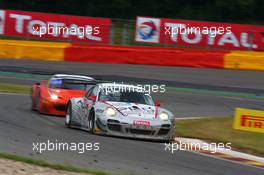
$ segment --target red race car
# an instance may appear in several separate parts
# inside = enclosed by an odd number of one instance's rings
[[[86,90],[95,85],[97,81],[93,78],[86,76],[73,75],[61,74],[57,74],[52,76],[49,80],[44,80],[39,83],[35,83],[32,87],[32,109],[44,114],[61,115],[65,115],[65,110],[67,103],[69,99],[75,97],[75,98],[84,96]]]

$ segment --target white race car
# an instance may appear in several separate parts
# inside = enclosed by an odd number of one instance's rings
[[[80,98],[73,98],[68,102],[66,110],[66,119],[65,124],[69,127],[79,128],[90,131],[92,133],[109,135],[125,137],[146,139],[168,141],[173,140],[175,133],[175,119],[172,113],[165,109],[160,107],[158,102],[154,103],[153,98],[148,94],[143,91],[143,89],[137,86],[121,84],[107,83],[101,83],[94,86],[87,91],[84,97]]]

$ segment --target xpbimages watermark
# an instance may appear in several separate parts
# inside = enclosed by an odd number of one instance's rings
[[[32,145],[32,150],[41,154],[42,153],[46,151],[73,151],[78,153],[81,154],[85,153],[87,151],[99,151],[100,149],[100,143],[96,142],[95,143],[87,142],[88,143],[81,142],[77,143],[73,142],[64,142],[58,141],[57,139],[54,141],[47,140],[46,142],[33,142]]]
[[[134,84],[128,85],[130,84],[124,84],[123,82],[119,83],[114,82],[110,85],[103,85],[105,84],[100,85],[100,87],[106,95],[110,93],[127,92],[135,92],[144,93],[147,95],[149,95],[153,93],[165,93],[166,91],[166,85],[164,84],[157,85],[155,84],[138,84],[132,85]]]
[[[216,37],[217,35],[230,34],[232,33],[231,29],[233,28],[230,26],[226,27],[222,27],[210,26],[211,27],[204,26],[200,27],[200,26],[193,27],[195,26],[189,26],[189,24],[181,24],[167,23],[165,26],[165,35],[171,35],[171,37],[181,34],[180,35],[198,34],[203,34],[208,35],[211,37]]]
[[[73,36],[77,36],[80,38],[84,38],[84,37],[88,38],[92,35],[96,35],[100,34],[100,28],[97,26],[93,27],[88,25],[84,26],[80,26],[74,25],[74,24],[68,27],[63,25],[58,25],[58,23],[55,24],[57,25],[51,25],[51,24],[40,26],[32,26],[33,31],[33,35],[37,35],[40,37],[42,37],[44,35],[51,35],[56,37],[57,36],[61,36],[61,35],[66,38],[67,37],[71,35]]]
[[[171,152],[172,154],[176,151],[180,150],[181,151],[208,151],[212,153],[216,153],[218,149],[219,150],[223,150],[223,149],[227,150],[231,150],[231,143],[203,143],[205,142],[199,143],[184,143],[181,141],[177,142],[179,143],[165,143],[164,146],[164,150],[167,151]]]

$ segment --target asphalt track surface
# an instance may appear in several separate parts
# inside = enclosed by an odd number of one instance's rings
[[[263,174],[264,170],[257,168],[200,155],[195,153],[183,151],[177,151],[173,154],[164,150],[165,146],[161,143],[117,138],[92,135],[87,132],[73,129],[69,129],[64,126],[64,119],[61,117],[42,115],[30,110],[30,99],[28,95],[0,94],[0,151],[42,159],[57,163],[63,163],[85,167],[99,169],[106,171],[130,174],[161,174],[165,175],[169,174],[184,175],[232,175],[236,174],[243,175],[255,174],[253,175]],[[0,68],[9,70],[14,69],[33,72],[37,70],[43,73],[50,72],[58,73],[65,72],[72,72],[95,75],[102,75],[106,77],[121,75],[128,78],[154,79],[176,84],[175,85],[190,86],[198,88],[218,88],[233,91],[238,88],[245,92],[250,91],[258,93],[262,92],[264,85],[264,73],[260,72],[243,71],[231,71],[207,69],[198,69],[146,66],[124,65],[115,65],[72,63],[46,62],[21,61],[13,60],[0,60]],[[197,94],[169,91],[170,94],[158,97],[165,102],[164,106],[176,113],[176,117],[182,117],[197,116],[205,114],[214,116],[232,114],[233,108],[237,106],[257,108],[263,107],[263,101],[250,99],[225,97],[216,97],[212,95]],[[89,142],[93,143],[100,142],[100,151],[87,151],[83,154],[70,151],[47,151],[41,154],[32,150],[32,143],[41,142],[47,142],[47,140],[71,143]],[[0,78],[1,82],[9,81],[15,83],[19,82],[24,83],[26,81],[19,79]],[[243,81],[247,79],[250,83]],[[25,84],[31,83],[30,81]]]
[[[37,61],[26,60],[0,59],[0,71],[23,73],[30,73],[48,75],[56,73],[68,73],[83,74],[97,77],[104,80],[119,81],[146,84],[165,84],[166,86],[184,88],[192,88],[204,90],[214,90],[230,92],[238,92],[249,93],[257,95],[264,95],[264,72],[248,71],[227,70],[207,69],[151,66],[139,65],[129,65],[107,64],[68,62],[59,62]],[[167,108],[174,113],[176,117],[211,117],[232,116],[235,107],[241,107],[257,109],[264,109],[263,102],[262,100],[255,100],[238,97],[219,96],[198,93],[179,92],[169,88],[164,94],[154,94],[155,97],[161,101],[163,107]],[[35,80],[24,78],[17,78],[1,77],[0,75],[0,82],[24,84],[30,85],[37,81]]]
[[[262,175],[264,170],[218,159],[199,155],[191,152],[181,151],[177,151],[173,154],[164,150],[165,146],[161,143],[144,141],[92,135],[87,132],[73,129],[69,129],[64,126],[64,119],[60,117],[41,115],[36,112],[29,111],[30,105],[30,100],[28,95],[20,95],[0,94],[0,99],[5,99],[0,101],[0,109],[1,113],[0,126],[0,150],[3,151],[31,157],[39,159],[43,159],[58,163],[63,163],[85,167],[94,168],[102,170],[127,174],[132,174],[181,175],[232,175],[236,174],[243,175]],[[55,142],[80,143],[93,143],[97,142],[100,143],[100,151],[87,151],[83,154],[69,151],[46,151],[41,154],[37,154],[33,149],[32,143],[41,142],[47,143],[47,140]]]
[[[43,61],[20,60],[10,59],[0,59],[0,71],[15,71],[45,74],[60,73],[71,73],[82,74],[101,77],[110,80],[133,81],[157,83],[165,83],[170,86],[185,87],[208,89],[225,90],[229,91],[254,92],[261,94],[264,93],[264,72],[252,71],[229,70],[217,69],[195,68],[171,67],[165,67],[144,65],[112,64],[85,63],[75,62],[65,62]]]

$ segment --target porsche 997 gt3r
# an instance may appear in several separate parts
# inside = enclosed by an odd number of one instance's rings
[[[100,83],[89,89],[83,97],[70,99],[67,105],[65,124],[69,127],[79,128],[90,131],[92,133],[126,137],[168,141],[174,139],[175,127],[175,119],[172,113],[165,109],[160,107],[158,102],[154,103],[153,99],[150,95],[143,92],[142,88],[136,86],[120,84],[106,83]]]
[[[32,99],[32,109],[40,112],[41,113],[56,115],[65,115],[65,111],[66,105],[70,98],[77,97],[82,97],[85,93],[86,89],[88,89],[92,86],[96,84],[96,80],[90,77],[85,76],[73,75],[61,74],[57,74],[52,76],[49,80],[44,80],[39,83],[35,83],[32,87],[32,91],[31,95]]]

